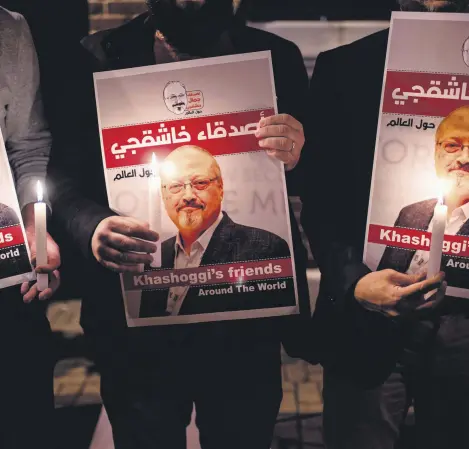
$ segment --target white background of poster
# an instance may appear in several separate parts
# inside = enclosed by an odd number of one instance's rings
[[[273,76],[269,51],[248,54],[181,62],[99,73],[94,74],[100,129],[164,121],[169,128],[172,120],[176,120],[206,117],[207,122],[213,122],[212,115],[276,108]],[[264,151],[216,156],[221,169],[224,185],[224,198],[222,209],[237,223],[262,229],[275,233],[287,242],[293,255],[288,216],[286,212],[287,198],[283,164],[267,155]],[[118,213],[148,221],[148,179],[140,176],[113,180],[124,169],[130,171],[130,167],[106,169],[105,173],[110,207]],[[183,83],[187,91],[202,91],[204,106],[201,113],[194,116],[176,115],[168,110],[165,104],[163,92],[166,85],[175,81]],[[273,309],[227,312],[226,317],[239,318],[279,315],[298,312],[296,306]],[[200,315],[173,317],[160,317],[132,320],[152,324],[213,320],[217,314]],[[176,234],[176,229],[161,204],[162,215],[160,237],[162,242]],[[134,316],[139,307],[141,292],[127,292],[125,293],[128,316]],[[204,148],[203,142],[196,140],[196,136],[192,136],[190,143]],[[136,166],[137,173],[145,166]],[[220,138],[219,145],[224,145]]]

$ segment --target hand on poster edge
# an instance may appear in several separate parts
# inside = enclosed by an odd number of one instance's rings
[[[276,158],[285,163],[285,170],[292,170],[298,163],[305,141],[303,126],[300,122],[290,115],[286,114],[279,114],[261,119],[258,125],[258,128],[255,134],[259,141],[259,146],[265,149],[268,155]]]

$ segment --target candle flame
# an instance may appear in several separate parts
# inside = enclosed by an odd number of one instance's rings
[[[438,194],[438,204],[444,204],[444,199],[447,194],[451,191],[453,184],[452,180],[448,179],[439,179]]]
[[[151,166],[152,174],[153,178],[155,178],[159,176],[159,165],[160,165],[157,157],[153,151],[152,155]]]
[[[158,160],[154,152],[152,154],[152,159],[151,163],[154,168],[158,166]]]
[[[37,181],[37,200],[38,202],[42,202],[43,200],[43,189],[42,185],[40,181]]]
[[[165,161],[162,165],[161,170],[163,174],[167,177],[171,177],[175,176],[176,172],[177,172],[176,165],[171,161]]]

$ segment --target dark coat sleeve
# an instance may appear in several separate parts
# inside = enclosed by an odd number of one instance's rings
[[[310,110],[307,122],[307,147],[303,152],[300,164],[301,174],[301,185],[300,196],[302,203],[301,223],[310,243],[312,252],[321,272],[322,280],[335,303],[340,307],[344,307],[348,297],[353,301],[353,289],[358,280],[370,272],[369,268],[362,262],[361,248],[357,248],[353,234],[353,225],[347,230],[347,202],[354,202],[350,194],[354,184],[354,171],[347,161],[353,150],[347,142],[347,136],[339,135],[342,120],[347,118],[341,118],[341,102],[346,101],[338,89],[340,82],[336,75],[342,72],[343,67],[337,67],[331,54],[326,53],[319,55],[311,81],[308,102]]]
[[[288,42],[289,45],[279,61],[274,61],[274,67],[278,112],[281,113],[287,113],[304,125],[306,118],[306,114],[307,106],[306,101],[309,81],[308,76],[301,53],[297,46]],[[296,168],[286,172],[286,179],[289,196],[297,196],[299,193],[299,180]]]
[[[51,123],[54,141],[48,172],[54,221],[60,231],[65,234],[66,240],[71,242],[86,258],[92,258],[90,241],[97,225],[105,218],[116,214],[108,208],[106,194],[99,195],[95,192],[105,192],[103,169],[96,112],[92,74],[94,70],[93,57],[80,46],[76,51],[76,59],[74,67],[65,72],[55,97],[59,98]],[[97,186],[95,180],[100,180]]]
[[[297,285],[298,300],[300,312],[299,314],[286,317],[281,323],[281,339],[284,349],[290,357],[301,358],[311,363],[318,363],[317,348],[318,341],[311,317],[310,296],[306,273],[307,271],[307,253],[303,243],[297,222],[290,207],[291,232],[294,251],[294,257]]]
[[[297,289],[299,301],[300,314],[285,317],[281,321],[281,340],[284,347],[289,356],[301,358],[316,364],[314,329],[311,325],[311,313],[309,291],[306,274],[308,258],[301,236],[299,227],[292,208],[289,203],[289,210],[295,267],[297,282]],[[282,51],[272,51],[278,112],[288,114],[292,116],[303,124],[306,117],[306,101],[308,93],[308,77],[301,53],[296,45],[287,41],[282,41]],[[289,196],[298,195],[299,187],[297,169],[285,173]]]

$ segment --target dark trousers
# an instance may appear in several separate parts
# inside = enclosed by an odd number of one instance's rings
[[[186,427],[190,424],[193,405],[196,410],[196,423],[199,430],[201,447],[205,449],[269,449],[282,396],[279,343],[257,347],[251,343],[251,349],[243,350],[228,348],[224,350],[192,344],[190,348],[176,345],[170,348],[154,350],[144,349],[127,341],[113,339],[113,350],[108,344],[94,340],[94,348],[103,348],[96,353],[97,366],[101,373],[101,395],[112,426],[115,449],[186,449]],[[161,347],[156,339],[153,346]]]
[[[323,393],[324,399],[324,437],[328,449],[393,449],[399,437],[403,422],[412,402],[415,410],[416,449],[467,449],[469,445],[469,320],[461,315],[443,317],[441,325],[435,338],[431,339],[420,353],[416,353],[397,366],[395,370],[382,385],[370,389],[352,380],[345,373],[325,368]]]
[[[45,314],[45,303],[36,302],[25,305],[19,292],[19,285],[0,291],[0,351],[1,356],[0,377],[0,448],[8,449],[53,448],[53,429],[54,405],[53,376],[54,360],[52,352],[50,326]]]

